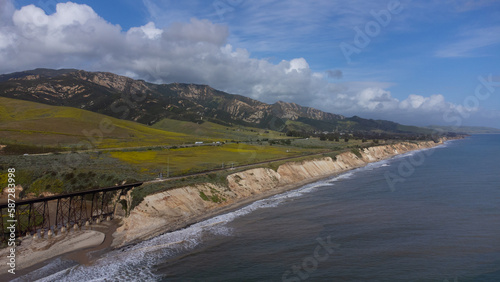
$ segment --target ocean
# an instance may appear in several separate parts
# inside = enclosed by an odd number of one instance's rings
[[[382,161],[304,186],[298,189],[265,199],[236,210],[193,225],[185,229],[165,234],[139,244],[108,253],[91,266],[84,266],[59,258],[51,261],[44,267],[17,280],[67,281],[353,281],[500,281],[500,135],[475,135],[465,139],[450,141],[439,147],[410,153]]]

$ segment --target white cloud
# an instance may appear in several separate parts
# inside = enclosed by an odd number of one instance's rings
[[[446,101],[441,94],[428,97],[413,95],[402,101],[395,98],[387,90],[393,83],[371,81],[328,83],[324,74],[312,71],[306,59],[301,57],[274,63],[264,59],[254,59],[248,50],[234,47],[227,43],[229,31],[227,26],[193,18],[188,22],[173,23],[164,28],[159,28],[153,22],[123,31],[120,26],[111,24],[102,18],[89,6],[69,2],[57,4],[55,13],[48,15],[41,9],[31,4],[16,11],[9,5],[3,6],[0,14],[11,16],[2,19],[4,25],[0,26],[0,73],[4,73],[41,67],[68,68],[109,71],[158,83],[180,82],[206,84],[227,92],[240,94],[270,103],[282,100],[315,107],[326,111],[348,115],[356,115],[414,123],[442,116],[442,112],[449,109],[461,109]],[[342,77],[342,70],[328,71],[326,76]]]
[[[289,68],[288,68],[284,71],[287,73],[289,73],[293,71],[301,72],[309,69],[309,65],[305,59],[303,58],[298,58],[296,59],[292,59],[289,64],[290,64]]]
[[[145,39],[153,40],[158,39],[160,38],[163,32],[163,30],[159,29],[158,30],[153,22],[149,22],[149,23],[143,26],[139,27],[134,27],[130,29],[127,33],[129,34],[127,35],[133,36],[133,34],[136,34]]]
[[[443,95],[438,94],[427,97],[414,94],[409,95],[406,99],[402,100],[393,97],[390,91],[377,87],[373,87],[363,88],[364,83],[358,85],[351,83],[331,85],[330,83],[320,94],[314,96],[312,106],[336,113],[341,113],[348,116],[356,115],[367,118],[391,120],[406,124],[418,125],[423,126],[434,124],[442,124],[449,125],[457,117],[464,122],[470,119],[481,112],[479,108],[468,108],[461,105],[456,105],[446,101]]]

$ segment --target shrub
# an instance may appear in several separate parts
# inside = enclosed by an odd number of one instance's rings
[[[29,192],[31,192],[38,196],[43,192],[62,193],[63,191],[63,182],[59,179],[48,176],[47,176],[40,178],[34,182],[30,185]]]
[[[358,148],[352,148],[351,151],[354,155],[355,154],[358,158],[362,158],[362,156]]]
[[[120,205],[121,203],[122,208],[125,212],[126,214],[128,213],[127,208],[128,208],[127,205],[127,201],[125,199],[121,199],[123,200],[120,200]]]
[[[209,201],[208,195],[207,197],[206,194],[204,192],[200,191],[200,197],[205,201]]]

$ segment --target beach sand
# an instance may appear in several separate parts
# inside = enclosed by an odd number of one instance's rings
[[[26,237],[22,238],[21,244],[16,247],[16,268],[15,275],[7,272],[10,267],[6,264],[0,264],[0,281],[7,281],[29,273],[44,266],[47,260],[61,257],[64,259],[71,260],[83,265],[91,264],[93,260],[97,258],[103,253],[109,250],[113,239],[112,235],[118,226],[119,220],[115,219],[111,221],[105,221],[99,224],[95,224],[85,229],[76,231],[72,230],[63,234],[59,234],[49,239],[46,234],[44,238],[33,239],[32,237]],[[0,249],[0,257],[6,257],[9,253],[9,248]]]

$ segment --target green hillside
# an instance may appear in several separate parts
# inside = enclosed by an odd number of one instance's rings
[[[207,121],[192,122],[168,119],[164,119],[151,126],[154,128],[172,132],[176,132],[201,138],[203,137],[216,139],[222,141],[254,141],[266,139],[277,139],[288,138],[282,132],[242,126],[226,126]]]
[[[222,141],[258,141],[272,139],[287,138],[283,133],[250,127],[238,126],[226,126],[206,121],[191,122],[168,119],[164,119],[151,126],[125,120],[118,119],[104,115],[76,108],[60,106],[53,106],[27,101],[0,97],[0,144],[33,145],[65,150],[94,148],[99,149],[140,147],[149,146],[191,144],[198,141],[211,142]]]
[[[156,145],[179,144],[193,142],[200,138],[181,133],[170,132],[154,128],[138,123],[114,118],[88,111],[69,107],[61,107],[7,98],[0,97],[0,144],[16,144],[35,145],[52,147],[73,148],[77,146],[79,142],[84,141],[96,148],[134,147]]]

